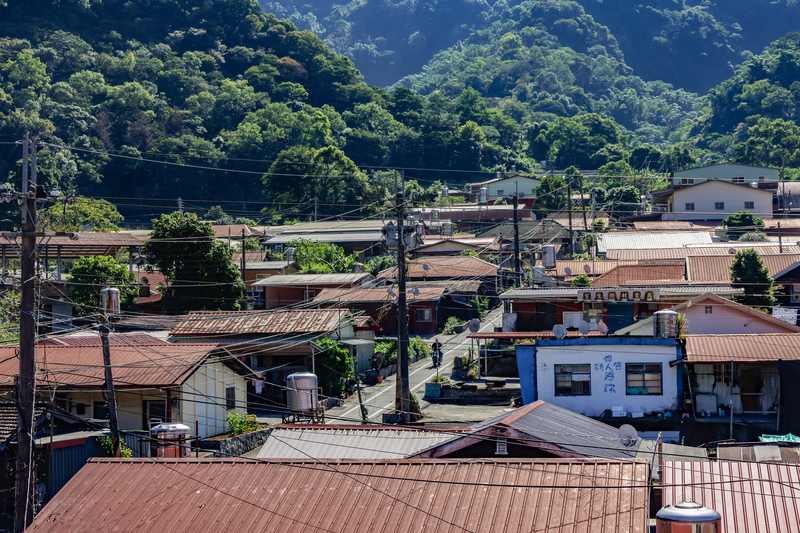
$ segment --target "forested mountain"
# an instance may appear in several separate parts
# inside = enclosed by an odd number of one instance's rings
[[[313,30],[335,51],[353,59],[369,83],[385,87],[405,76],[416,73],[437,53],[467,39],[473,32],[485,29],[496,22],[513,20],[516,6],[546,8],[556,13],[563,33],[589,21],[606,27],[601,31],[612,34],[627,63],[637,75],[648,81],[663,81],[688,91],[703,93],[732,74],[734,66],[786,33],[799,29],[800,8],[795,0],[729,0],[713,3],[707,0],[614,0],[503,0],[478,2],[474,0],[432,0],[388,2],[380,0],[352,0],[348,3],[329,0],[261,0],[265,10],[291,20],[301,28]]]

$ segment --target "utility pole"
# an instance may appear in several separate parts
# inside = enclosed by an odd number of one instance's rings
[[[110,426],[113,441],[114,457],[120,457],[121,453],[117,413],[111,363],[109,340],[109,327],[105,324],[101,324],[99,328],[101,336],[103,354],[105,381],[105,386],[108,397],[107,403],[110,420]]]
[[[516,193],[513,197],[513,215],[514,237],[514,258],[515,280],[515,285],[520,286],[522,285],[521,280],[520,250],[519,239],[518,210],[518,196]]]
[[[34,482],[32,452],[35,379],[35,264],[36,242],[35,232],[36,218],[36,205],[35,194],[37,181],[35,136],[32,145],[32,167],[30,184],[28,177],[28,156],[30,140],[26,133],[23,142],[23,174],[21,195],[24,200],[22,204],[21,270],[20,336],[18,389],[17,393],[18,419],[15,494],[15,532],[23,531],[32,522],[33,514]]]
[[[579,173],[579,182],[581,193],[581,206],[583,217],[584,231],[590,231],[587,222],[587,218],[585,206],[584,184],[583,179],[583,175]]]
[[[246,243],[245,230],[246,229],[242,228],[242,241],[241,248],[242,252],[241,261],[241,274],[242,280],[245,285],[245,300],[246,298],[247,289],[246,280]],[[248,308],[247,304],[245,307]]]
[[[177,201],[178,209],[179,213],[182,215],[184,214],[183,207],[183,202],[181,197],[178,197]]]
[[[571,187],[568,180],[567,184],[568,194],[568,205],[569,227],[570,249],[570,253],[575,253],[575,249],[573,229],[572,206],[572,200]]]
[[[401,423],[406,424],[410,422],[411,397],[409,379],[408,334],[408,326],[406,284],[404,213],[404,186],[403,191],[396,193],[397,229],[397,254],[398,276],[398,300],[397,304],[398,322],[398,343],[397,347],[398,361],[396,388],[395,410],[398,412]]]
[[[314,201],[314,219],[315,223],[317,221],[318,211],[317,209],[318,205],[318,197],[315,196]]]

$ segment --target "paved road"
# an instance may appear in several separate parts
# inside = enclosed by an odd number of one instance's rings
[[[389,377],[380,384],[362,388],[362,394],[363,400],[369,411],[369,419],[373,422],[380,422],[382,418],[382,413],[394,409],[396,374]],[[461,334],[450,336],[437,336],[444,346],[443,350],[444,354],[443,362],[439,370],[440,374],[449,375],[456,355],[465,355],[472,342],[467,336],[469,332],[467,331]],[[436,369],[432,364],[430,358],[413,363],[409,368],[411,391],[420,400],[424,394],[424,384],[436,375]],[[326,410],[326,423],[333,424],[360,423],[360,415],[357,395],[353,395],[341,406]],[[502,306],[492,312],[482,320],[480,332],[490,331],[501,323]]]

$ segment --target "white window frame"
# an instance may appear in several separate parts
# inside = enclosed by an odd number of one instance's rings
[[[689,202],[685,203],[685,211],[695,211],[695,203],[693,202]]]

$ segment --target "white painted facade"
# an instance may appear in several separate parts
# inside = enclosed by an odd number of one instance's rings
[[[721,163],[712,165],[673,172],[672,186],[689,185],[697,184],[712,179],[721,181],[741,183],[748,185],[752,183],[777,183],[779,179],[779,169],[753,166],[730,163]]]
[[[503,196],[512,196],[518,191],[521,198],[535,196],[535,193],[541,182],[540,180],[527,177],[512,177],[482,185],[487,188],[487,200],[492,201]]]
[[[536,387],[538,399],[545,401],[587,416],[598,416],[613,406],[623,406],[625,411],[646,413],[678,408],[678,367],[670,367],[669,362],[678,358],[675,346],[643,345],[581,345],[573,346],[536,347]],[[626,387],[626,367],[627,363],[660,363],[662,376],[662,395],[628,395]],[[590,364],[591,395],[571,396],[556,395],[555,365]]]
[[[737,185],[724,181],[707,181],[698,185],[676,190],[669,201],[669,213],[664,213],[662,219],[667,220],[720,220],[731,214],[741,211],[748,211],[760,218],[772,218],[773,192],[769,190],[753,188],[745,185]]]

